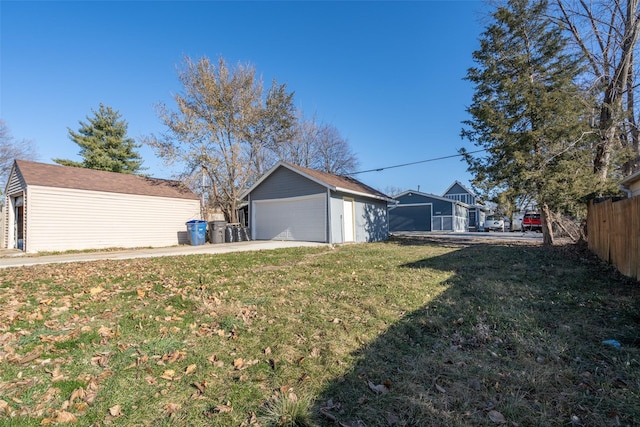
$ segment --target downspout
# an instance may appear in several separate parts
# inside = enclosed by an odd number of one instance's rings
[[[255,240],[255,227],[253,226],[254,222],[252,204],[251,200],[251,196],[250,192],[247,196],[248,206],[247,205],[248,212],[249,228],[252,242],[253,241]]]
[[[327,201],[326,205],[327,213],[327,224],[325,224],[325,233],[328,233],[328,239],[327,239],[329,244],[333,244],[332,228],[331,225],[332,225],[331,218],[331,195],[330,190],[331,189],[327,188]]]
[[[632,196],[632,191],[623,185],[619,185],[619,189],[623,191],[626,195],[626,198],[631,198]]]

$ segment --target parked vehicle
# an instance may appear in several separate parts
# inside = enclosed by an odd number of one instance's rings
[[[501,216],[497,215],[490,215],[486,217],[484,225],[484,229],[487,233],[492,230],[496,231],[500,231],[505,232],[505,225],[504,220]]]
[[[522,227],[523,231],[531,231],[542,232],[541,218],[539,213],[526,213],[523,218],[522,223]]]

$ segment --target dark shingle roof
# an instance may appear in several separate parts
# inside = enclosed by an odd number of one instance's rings
[[[15,165],[27,185],[74,189],[161,197],[187,199],[198,199],[197,195],[180,182],[176,181],[103,171],[90,169],[49,164],[20,160],[16,160]]]

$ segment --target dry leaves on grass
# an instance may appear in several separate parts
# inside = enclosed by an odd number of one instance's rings
[[[377,394],[384,394],[388,392],[390,388],[387,382],[380,384],[377,385],[370,381],[368,381],[368,385],[369,389],[373,391]]]
[[[173,403],[166,403],[163,408],[169,417],[174,417],[177,412],[181,410],[182,406],[181,404]]]
[[[41,425],[48,425],[56,423],[57,424],[62,424],[77,423],[77,417],[73,414],[69,412],[63,410],[61,411],[55,411],[55,417],[44,418],[41,423]]]
[[[506,424],[506,419],[503,414],[495,410],[491,410],[488,414],[489,419],[494,423],[499,424]]]

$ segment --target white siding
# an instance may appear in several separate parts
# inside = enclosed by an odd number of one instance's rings
[[[120,247],[152,247],[171,246],[186,242],[186,222],[192,219],[198,219],[200,215],[199,200],[181,199],[45,187],[29,186],[26,210],[28,212],[26,252],[77,250]]]

